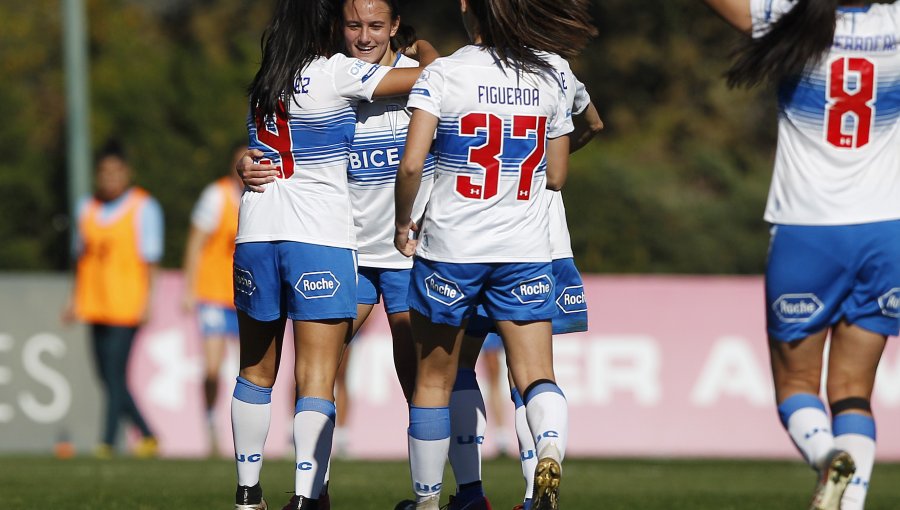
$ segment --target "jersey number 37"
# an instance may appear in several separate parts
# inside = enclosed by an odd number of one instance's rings
[[[475,183],[470,175],[457,175],[456,190],[464,198],[487,200],[498,194],[501,167],[500,155],[503,151],[504,141],[504,120],[492,113],[469,113],[460,118],[459,137],[485,137],[485,143],[481,146],[469,148],[468,163],[479,166],[484,172],[482,184]],[[546,147],[546,137],[547,117],[537,116],[516,115],[512,117],[511,139],[528,139],[534,133],[535,145],[519,166],[519,182],[516,196],[517,200],[526,201],[531,198],[533,176],[535,171],[544,159]]]

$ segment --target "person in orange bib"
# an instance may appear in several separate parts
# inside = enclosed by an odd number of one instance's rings
[[[96,368],[107,397],[104,428],[100,443],[94,453],[101,458],[112,458],[121,418],[127,417],[142,434],[133,452],[138,457],[156,456],[158,444],[137,406],[127,386],[126,372],[131,348],[138,329],[147,320],[152,282],[163,251],[163,218],[160,206],[148,192],[131,184],[132,170],[118,142],[110,142],[102,150],[96,164],[94,196],[84,200],[79,207],[75,248],[77,264],[72,297],[63,314],[64,322],[80,321],[89,324]]]
[[[194,207],[191,218],[191,226],[185,251],[183,267],[185,283],[185,292],[183,296],[183,307],[186,312],[196,312],[203,342],[205,365],[204,392],[211,444],[214,445],[213,413],[217,397],[219,371],[225,356],[227,341],[238,339],[238,325],[233,293],[233,257],[237,230],[240,199],[244,186],[234,167],[247,148],[242,145],[235,149],[231,173],[207,185]]]

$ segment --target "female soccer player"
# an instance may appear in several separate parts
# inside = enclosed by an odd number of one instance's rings
[[[595,31],[588,21],[587,2],[538,0],[522,4],[508,1],[462,0],[463,19],[473,44],[428,67],[411,94],[408,106],[415,108],[396,184],[396,247],[406,256],[416,255],[411,278],[410,299],[413,330],[419,361],[410,412],[409,445],[413,485],[418,509],[437,509],[444,465],[450,442],[451,421],[448,406],[456,375],[464,327],[476,303],[481,302],[503,336],[514,380],[524,391],[531,431],[537,437],[536,509],[558,508],[558,490],[567,429],[566,402],[553,377],[550,320],[555,314],[547,206],[543,188],[559,189],[565,179],[571,125],[557,74],[539,50],[572,56]],[[421,228],[411,217],[425,161],[436,132],[436,180],[418,239],[411,239]]]
[[[286,318],[293,321],[295,344],[295,376],[298,394],[294,427],[296,458],[295,495],[285,509],[317,508],[330,454],[335,411],[333,400],[334,381],[345,338],[356,315],[355,244],[346,172],[359,101],[408,93],[420,69],[390,69],[332,52],[339,46],[341,4],[332,0],[279,1],[264,38],[262,65],[250,88],[251,112],[248,123],[251,149],[258,149],[278,168],[280,176],[258,193],[246,191],[242,197],[234,260],[235,304],[238,310],[242,364],[231,407],[238,475],[235,509],[265,509],[259,476],[270,415],[271,390],[277,374]],[[421,55],[424,65],[436,55]]]
[[[737,29],[752,36],[727,75],[730,85],[753,85],[771,80],[778,86],[779,134],[775,166],[765,217],[773,226],[766,278],[767,322],[772,369],[780,418],[793,442],[820,477],[810,508],[856,510],[863,508],[875,456],[875,425],[870,402],[877,367],[888,336],[900,332],[900,152],[900,3],[884,4],[830,0],[706,0],[708,4]],[[819,398],[824,346],[830,333],[826,389],[830,412]]]

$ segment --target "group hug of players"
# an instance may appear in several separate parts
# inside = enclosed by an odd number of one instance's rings
[[[485,427],[484,403],[472,369],[485,336],[498,334],[506,349],[526,490],[519,509],[557,510],[568,434],[567,402],[553,372],[552,335],[587,330],[587,314],[581,278],[573,262],[562,198],[569,156],[603,126],[587,93],[567,64],[595,34],[586,0],[460,0],[461,18],[472,43],[444,58],[401,23],[396,0],[279,0],[264,39],[262,64],[250,87],[249,152],[238,164],[246,187],[241,199],[234,262],[234,292],[240,332],[240,373],[232,397],[232,420],[237,468],[236,510],[267,509],[259,480],[286,320],[294,329],[297,400],[293,426],[296,460],[295,494],[284,509],[329,509],[328,472],[335,418],[334,382],[345,344],[382,298],[391,328],[397,374],[409,406],[409,457],[414,497],[397,508],[439,509],[445,461],[449,458],[458,484],[445,508],[475,510],[491,508],[481,485],[480,439]],[[811,0],[705,0],[710,7],[749,37],[728,76],[733,85],[775,82],[779,87],[779,146],[765,219],[774,226],[766,278],[768,329],[779,412],[788,433],[819,476],[810,509],[862,509],[875,456],[875,427],[869,403],[875,371],[887,337],[900,329],[900,309],[891,297],[900,287],[900,5]],[[830,413],[819,396],[823,347],[831,334],[827,391]]]

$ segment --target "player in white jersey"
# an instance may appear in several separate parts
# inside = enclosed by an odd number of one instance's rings
[[[286,319],[293,320],[295,344],[295,374],[298,396],[294,421],[295,461],[295,492],[286,509],[317,509],[330,455],[335,412],[333,392],[335,375],[356,308],[355,242],[346,172],[355,127],[357,102],[407,93],[417,77],[419,69],[392,69],[332,53],[341,21],[341,3],[331,0],[279,1],[264,38],[262,65],[250,88],[249,148],[263,151],[265,160],[276,165],[280,176],[257,192],[247,191],[242,195],[234,261],[235,303],[238,312],[241,347],[241,367],[232,402],[232,420],[238,476],[235,509],[266,509],[258,481],[270,416],[271,390],[276,378]],[[435,55],[422,55],[425,64]]]
[[[717,12],[738,29],[752,36],[727,76],[731,85],[751,85],[770,80],[778,85],[779,131],[775,165],[765,217],[773,226],[766,278],[767,325],[776,398],[783,425],[804,457],[820,476],[810,509],[862,510],[875,457],[875,426],[870,403],[876,370],[888,336],[900,332],[900,145],[900,3],[883,4],[830,0],[706,0]],[[826,337],[830,336],[826,390],[830,412],[819,397]]]
[[[543,188],[559,189],[565,178],[571,124],[562,91],[551,65],[535,50],[574,55],[594,32],[585,1],[536,0],[514,5],[506,0],[462,0],[463,19],[473,44],[437,61],[425,71],[410,96],[409,106],[414,109],[405,152],[397,175],[395,246],[408,257],[415,253],[410,294],[413,333],[419,355],[416,382],[410,409],[409,444],[411,469],[417,509],[438,509],[444,463],[450,446],[451,420],[448,404],[456,375],[464,328],[476,304],[481,303],[502,334],[514,380],[524,390],[530,428],[537,440],[536,509],[558,508],[558,492],[567,431],[567,405],[553,375],[550,320],[555,314],[547,206]],[[420,228],[411,215],[425,161],[435,135],[436,175],[433,191]]]

